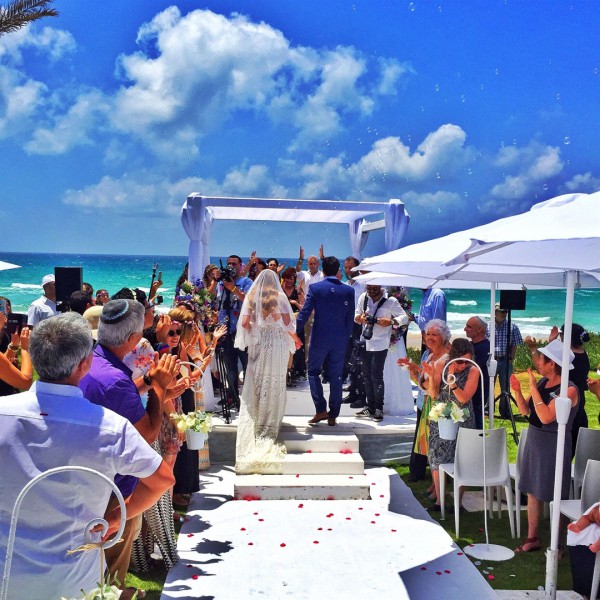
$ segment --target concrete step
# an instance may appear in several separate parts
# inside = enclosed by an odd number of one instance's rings
[[[364,462],[359,453],[351,453],[347,454],[338,452],[330,453],[289,453],[282,459],[282,473],[285,475],[294,475],[298,474],[305,475],[363,475],[364,471]]]
[[[291,499],[302,500],[367,500],[370,496],[370,488],[369,479],[363,475],[354,476],[348,475],[236,475],[234,481],[234,497],[239,500],[287,500]]]
[[[305,433],[282,431],[280,434],[280,440],[285,444],[286,448],[289,453],[297,453],[306,452],[309,450],[313,453],[324,453],[338,452],[341,450],[349,450],[354,453],[358,453],[359,449],[359,441],[356,435],[352,434],[339,434],[335,433],[327,434],[318,434],[310,431]]]

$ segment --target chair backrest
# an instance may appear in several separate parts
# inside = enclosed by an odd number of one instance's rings
[[[524,453],[525,446],[527,438],[528,428],[524,428],[520,431],[519,440],[517,453],[516,466],[516,473],[517,477],[519,476]]]
[[[581,507],[583,513],[591,506],[599,501],[600,501],[600,461],[591,459],[588,460],[583,482],[581,498]]]
[[[589,459],[600,460],[600,429],[580,428],[578,435],[575,453],[574,468],[573,478],[576,490],[582,485],[587,463]]]
[[[506,441],[506,430],[502,428],[489,430],[467,429],[461,427],[458,433],[455,456],[455,475],[463,485],[483,485],[483,438],[485,434],[486,480],[495,480],[509,478],[509,472]]]

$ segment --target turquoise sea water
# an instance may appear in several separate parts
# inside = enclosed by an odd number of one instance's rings
[[[174,256],[75,255],[67,254],[0,253],[0,260],[20,265],[19,269],[0,271],[0,295],[10,298],[15,312],[24,312],[32,301],[41,294],[41,280],[44,275],[53,272],[55,266],[83,266],[83,280],[91,283],[95,290],[104,287],[112,294],[122,287],[137,287],[149,289],[153,263],[158,262],[164,284],[160,292],[164,297],[166,306],[170,306],[173,300],[175,284],[186,262],[186,257]],[[519,326],[523,335],[547,335],[552,325],[560,325],[564,320],[565,290],[529,290],[527,294],[526,310],[512,312],[513,321]],[[448,306],[448,322],[453,333],[461,333],[467,318],[473,315],[489,316],[490,292],[483,290],[446,290]],[[575,295],[574,320],[590,331],[600,331],[600,290],[576,290]],[[412,290],[413,311],[418,310],[421,294],[420,290]],[[296,258],[289,259],[283,258],[279,261],[295,266]],[[213,257],[212,262],[219,264],[219,257]]]

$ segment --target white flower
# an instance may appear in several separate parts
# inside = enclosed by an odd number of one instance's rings
[[[206,434],[212,430],[212,414],[201,411],[195,411],[189,413],[179,414],[174,412],[170,414],[170,417],[175,424],[179,432],[183,433],[189,429],[198,432],[204,433]]]

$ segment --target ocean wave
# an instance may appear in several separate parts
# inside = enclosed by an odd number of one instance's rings
[[[12,288],[25,289],[34,289],[38,290],[42,288],[42,286],[38,284],[13,283],[11,285]]]
[[[545,322],[550,321],[551,317],[550,316],[542,317],[514,317],[513,315],[512,320],[514,322],[518,321],[519,322]]]
[[[475,306],[477,305],[477,301],[473,300],[451,300],[450,303],[451,305],[460,306]]]

